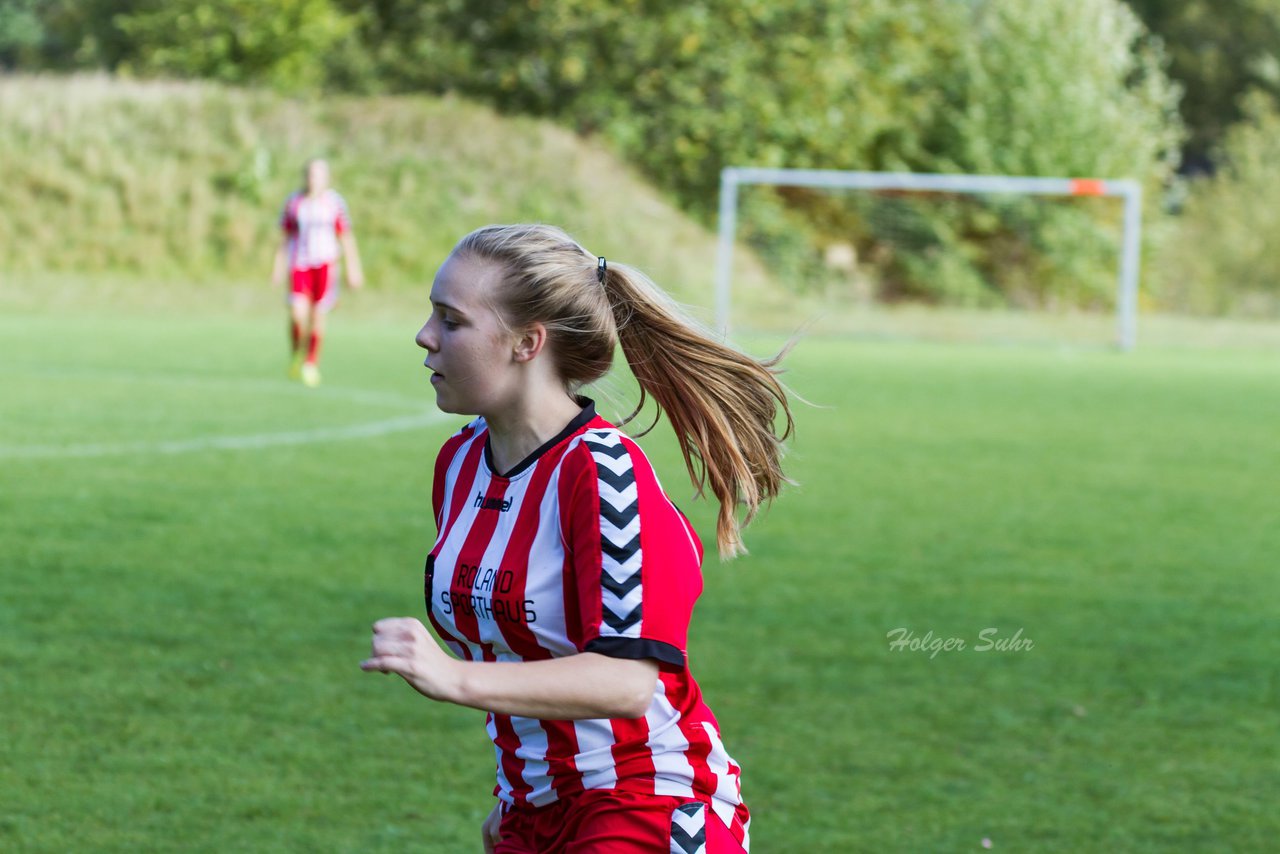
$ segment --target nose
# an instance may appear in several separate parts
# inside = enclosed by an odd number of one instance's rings
[[[415,337],[415,341],[417,346],[430,352],[434,352],[438,349],[436,345],[436,340],[431,327],[431,321],[424,324]]]

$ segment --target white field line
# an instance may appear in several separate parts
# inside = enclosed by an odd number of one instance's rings
[[[446,420],[443,412],[430,410],[351,425],[244,435],[194,437],[182,439],[108,443],[90,443],[51,445],[0,445],[0,459],[37,459],[86,458],[127,455],[175,455],[212,450],[258,450],[272,447],[301,445],[322,442],[367,439],[420,428]],[[148,382],[210,385],[254,391],[346,400],[364,405],[419,409],[422,401],[392,393],[328,386],[317,389],[306,389],[296,384],[277,380],[195,376],[188,374],[176,374],[111,371],[43,369],[31,372],[51,377],[90,378],[99,381]],[[11,368],[0,368],[0,373],[16,373]]]
[[[54,379],[93,380],[98,382],[147,383],[189,385],[197,384],[203,387],[214,387],[293,396],[302,398],[339,399],[370,405],[413,409],[421,405],[424,400],[390,392],[325,385],[318,388],[307,388],[297,383],[278,379],[253,379],[233,377],[203,376],[179,373],[116,371],[100,371],[89,369],[42,368],[30,369],[16,369],[0,365],[0,374],[48,377]]]
[[[212,450],[256,450],[274,447],[372,438],[421,428],[444,420],[444,414],[435,410],[353,425],[333,427],[320,427],[304,430],[231,436],[205,436],[186,439],[94,444],[0,446],[0,459],[83,458],[128,455],[175,455]]]

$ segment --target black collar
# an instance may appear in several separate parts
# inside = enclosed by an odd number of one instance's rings
[[[493,460],[489,436],[486,436],[484,454],[486,466],[494,476],[509,479],[517,476],[529,468],[545,453],[589,423],[596,416],[594,400],[579,395],[574,398],[583,408],[580,412],[563,430],[536,449],[508,472],[499,474]]]

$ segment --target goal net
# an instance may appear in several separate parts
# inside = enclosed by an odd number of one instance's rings
[[[1117,180],[740,168],[722,170],[716,292],[716,325],[727,331],[731,321],[759,326],[761,310],[745,311],[734,285],[746,275],[745,258],[734,259],[735,248],[744,249],[772,284],[781,286],[790,298],[836,312],[872,305],[922,303],[977,309],[1026,309],[1043,314],[1071,312],[1096,317],[1113,315],[1114,343],[1126,351],[1136,344],[1141,188],[1134,180]]]

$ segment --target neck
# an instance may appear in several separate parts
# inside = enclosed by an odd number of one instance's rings
[[[581,412],[582,406],[566,393],[536,400],[525,401],[502,412],[484,415],[489,432],[488,441],[496,473],[508,472],[545,443],[559,433]]]

